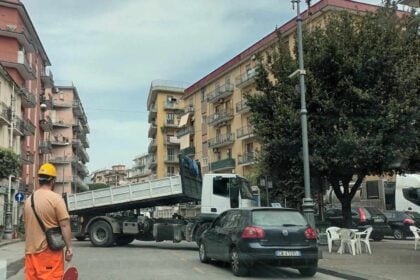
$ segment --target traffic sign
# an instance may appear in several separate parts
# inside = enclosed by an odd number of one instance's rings
[[[15,194],[15,200],[18,202],[23,202],[25,199],[25,194],[23,192],[19,192]]]

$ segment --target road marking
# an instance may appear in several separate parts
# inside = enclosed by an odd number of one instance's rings
[[[181,260],[184,261],[186,261],[186,259],[179,254],[175,252],[171,252],[171,253]]]
[[[202,274],[206,273],[205,272],[199,268],[197,267],[193,267],[194,270]]]

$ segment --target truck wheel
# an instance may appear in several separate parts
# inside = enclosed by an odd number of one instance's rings
[[[395,239],[400,240],[404,240],[406,237],[403,231],[398,229],[394,229],[393,234]]]
[[[113,245],[114,241],[115,238],[111,227],[107,222],[103,221],[98,221],[93,224],[90,230],[90,238],[91,242],[94,246],[103,247],[108,247]]]
[[[204,231],[210,227],[210,223],[204,223],[200,224],[197,228],[194,233],[194,238],[197,244],[198,246],[199,244],[199,240],[201,236],[201,235]]]
[[[240,259],[239,253],[237,249],[236,248],[232,248],[230,256],[231,256],[231,269],[234,275],[237,276],[246,276],[249,272],[247,265]]]
[[[115,241],[116,245],[120,246],[124,246],[129,244],[134,241],[135,238],[131,236],[121,236],[117,237]]]
[[[75,237],[78,241],[85,241],[86,237],[85,235],[79,235]]]

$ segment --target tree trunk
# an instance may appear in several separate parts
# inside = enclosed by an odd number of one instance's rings
[[[342,207],[343,223],[343,227],[347,228],[351,228],[352,226],[351,204],[351,199],[348,195],[344,195],[343,198],[342,202],[341,200]]]

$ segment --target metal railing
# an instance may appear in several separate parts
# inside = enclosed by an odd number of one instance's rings
[[[227,97],[233,94],[233,89],[234,89],[232,84],[225,84],[225,85],[218,87],[213,91],[207,94],[207,101],[211,103],[213,103],[219,100]]]
[[[181,129],[176,132],[176,137],[180,138],[182,136],[189,134],[195,134],[195,131],[194,126],[188,126],[190,127],[186,127]]]
[[[243,101],[237,102],[235,108],[236,106],[236,113],[244,113],[249,111],[250,109],[250,107],[246,104],[246,100],[241,100]]]
[[[209,148],[215,148],[233,144],[233,143],[235,140],[235,134],[233,133],[229,133],[225,134],[219,135],[214,138],[208,140],[208,144]]]
[[[253,83],[254,80],[257,75],[257,68],[253,68],[248,70],[247,71],[247,72],[239,76],[235,79],[236,81],[236,85],[238,88],[242,88]]]
[[[237,138],[239,139],[245,137],[252,136],[253,134],[253,127],[250,125],[246,125],[248,126],[244,126],[238,129],[237,130]]]
[[[238,164],[240,164],[240,165],[253,163],[255,160],[255,153],[253,152],[247,152],[242,155],[238,155]]]
[[[207,120],[207,124],[210,125],[216,125],[222,122],[227,121],[233,119],[234,114],[232,109],[225,109],[227,110],[222,110],[214,113],[214,114],[208,116]]]

